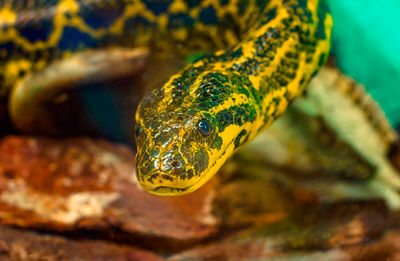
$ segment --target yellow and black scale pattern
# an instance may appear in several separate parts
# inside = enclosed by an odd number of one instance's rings
[[[50,63],[64,59],[85,50],[113,47],[130,47],[147,46],[162,52],[182,54],[192,50],[217,51],[199,60],[172,77],[163,87],[155,90],[142,101],[136,115],[138,181],[149,192],[161,195],[177,195],[193,191],[210,179],[233,152],[250,140],[282,114],[293,99],[300,95],[312,77],[324,63],[328,54],[332,21],[323,0],[109,0],[2,0],[0,4],[0,96],[4,101],[8,91],[26,75],[43,69]]]
[[[301,94],[312,77],[325,62],[329,51],[329,41],[331,32],[332,20],[323,1],[313,0],[272,0],[251,2],[253,13],[249,14],[250,19],[238,43],[201,59],[190,65],[174,76],[161,88],[156,89],[140,103],[136,116],[137,126],[136,130],[138,149],[137,160],[138,178],[141,185],[149,192],[160,195],[178,195],[190,192],[201,186],[214,175],[225,161],[239,148],[251,140],[285,111],[291,101]]]
[[[126,47],[151,46],[153,50],[159,50],[163,52],[184,53],[188,51],[206,51],[218,49],[235,44],[247,26],[254,18],[253,13],[258,12],[251,0],[226,1],[174,0],[1,0],[0,5],[0,98],[5,98],[10,89],[22,78],[27,74],[42,69],[52,62],[69,57],[75,53],[91,49],[96,49],[110,47]]]

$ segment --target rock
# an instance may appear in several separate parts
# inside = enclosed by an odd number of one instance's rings
[[[128,147],[113,145],[105,141],[80,138],[58,140],[12,136],[7,136],[0,141],[0,223],[22,227],[77,234],[83,231],[89,231],[98,237],[149,247],[163,251],[172,251],[187,247],[216,233],[218,221],[211,213],[211,204],[218,179],[214,179],[197,192],[181,197],[161,197],[152,195],[141,189],[137,182],[135,172],[134,154]]]
[[[346,247],[345,249],[349,256],[350,256],[350,260],[356,261],[377,260],[400,260],[400,232],[397,228],[397,230],[390,231],[383,236],[380,240],[377,240],[366,245],[357,245],[350,247]]]
[[[224,226],[230,227],[234,227],[263,225],[279,221],[287,217],[291,212],[297,208],[296,203],[288,188],[275,181],[252,180],[238,179],[223,185],[219,188],[214,201],[214,214],[222,220]]]
[[[89,241],[81,240],[77,241],[54,235],[45,235],[28,231],[23,231],[3,226],[0,226],[0,260],[46,260],[50,261],[55,260],[108,260],[125,261],[129,260],[140,261],[158,261],[165,260],[161,257],[146,250],[141,250],[135,247],[121,246],[109,242],[97,240],[95,241]]]
[[[352,260],[351,255],[356,256],[358,253],[350,254],[355,248],[363,246],[367,243],[380,238],[385,232],[389,224],[389,215],[387,209],[382,201],[360,201],[358,202],[338,202],[327,204],[311,205],[300,209],[283,220],[262,226],[255,226],[226,237],[221,240],[201,245],[170,257],[169,261],[188,260],[302,260]]]

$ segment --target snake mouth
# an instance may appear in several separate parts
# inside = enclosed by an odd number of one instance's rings
[[[139,183],[144,190],[152,194],[163,196],[177,196],[191,192],[193,185],[197,183],[200,180],[192,181],[194,180],[183,179],[178,176],[175,176],[162,171],[157,170],[152,172],[145,175],[138,174],[138,179]]]
[[[159,186],[154,188],[150,191],[149,189],[148,191],[149,193],[157,195],[166,196],[177,196],[188,193],[188,191],[190,187],[180,188],[168,186]]]

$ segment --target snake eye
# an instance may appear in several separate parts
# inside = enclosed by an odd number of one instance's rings
[[[212,131],[212,127],[210,122],[208,120],[204,119],[202,120],[200,120],[198,124],[198,128],[200,132],[203,136],[206,136],[210,135],[211,131]]]

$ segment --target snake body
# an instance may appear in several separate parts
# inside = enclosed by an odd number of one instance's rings
[[[185,53],[189,50],[201,51],[225,48],[238,42],[240,36],[247,27],[247,23],[252,23],[255,18],[252,14],[257,11],[252,1],[224,1],[162,0],[5,0],[0,2],[0,98],[5,98],[13,86],[28,74],[38,71],[57,61],[65,59],[77,53],[88,50],[115,47],[148,47],[161,52]]]
[[[49,64],[86,50],[113,47],[129,47],[148,46],[162,52],[184,53],[191,50],[212,50],[216,52],[191,64],[170,78],[164,86],[156,89],[143,99],[136,113],[137,163],[137,173],[139,182],[145,190],[158,195],[179,195],[193,191],[209,180],[232,153],[250,141],[284,112],[290,102],[301,94],[312,77],[324,63],[328,55],[332,21],[324,0],[107,0],[5,0],[0,3],[0,98],[5,96],[25,76],[45,68]]]

